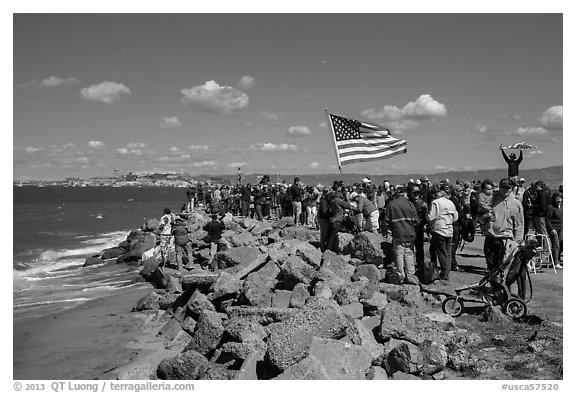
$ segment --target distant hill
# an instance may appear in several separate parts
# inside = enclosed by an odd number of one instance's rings
[[[447,178],[453,182],[459,179],[468,181],[490,179],[497,181],[506,176],[506,169],[493,169],[489,170],[446,172],[432,174],[418,173],[402,175],[368,175],[375,184],[382,184],[383,180],[388,180],[393,184],[406,183],[411,179],[419,179],[427,175],[431,183],[436,183]],[[521,177],[525,178],[527,185],[538,180],[542,180],[552,188],[556,188],[563,183],[563,166],[555,166],[546,168],[520,170]],[[345,173],[343,174],[318,174],[298,175],[305,184],[316,184],[331,185],[334,180],[341,180],[346,184],[350,184],[361,181],[367,174],[353,174]],[[236,184],[237,180],[237,174],[232,175],[206,176],[194,177],[198,180],[216,180],[222,183]],[[285,181],[290,184],[296,175],[280,175],[268,174],[272,182],[280,182]],[[256,174],[243,175],[242,182],[254,184],[258,182]]]

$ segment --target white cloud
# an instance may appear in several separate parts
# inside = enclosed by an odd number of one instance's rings
[[[476,123],[473,128],[474,130],[475,131],[481,134],[486,134],[488,131],[488,127],[482,124]]]
[[[166,156],[158,158],[158,161],[163,162],[181,162],[186,161],[190,159],[190,155],[188,154],[182,154],[178,156]]]
[[[263,111],[262,112],[262,117],[267,120],[272,121],[277,121],[281,119],[279,118],[285,114],[279,114],[271,112],[265,110]]]
[[[253,88],[255,83],[255,78],[251,76],[247,75],[246,75],[242,77],[238,83],[238,87],[241,89],[248,90]]]
[[[87,143],[87,147],[88,146],[95,149],[103,149],[105,146],[103,142],[99,141],[91,141]]]
[[[147,145],[141,142],[137,142],[139,143],[129,143],[126,147],[129,149],[145,148]]]
[[[288,135],[291,136],[307,136],[311,134],[311,130],[306,126],[293,126],[288,128]]]
[[[216,166],[216,163],[213,161],[203,161],[199,162],[195,162],[191,164],[194,167],[212,167]]]
[[[326,121],[324,121],[320,123],[317,126],[318,128],[323,129],[327,129],[328,127],[328,122]]]
[[[295,145],[283,143],[279,144],[267,143],[261,143],[259,144],[254,144],[249,147],[252,151],[253,150],[264,152],[293,152],[298,151],[298,147]]]
[[[204,85],[191,87],[191,88],[181,90],[182,97],[181,102],[192,109],[202,111],[206,111],[227,114],[240,110],[247,106],[249,102],[249,98],[244,92],[229,86],[221,86],[214,81],[207,81]]]
[[[106,81],[97,85],[93,85],[87,88],[83,88],[81,91],[81,95],[85,100],[92,101],[103,102],[108,104],[115,103],[119,101],[122,95],[131,94],[130,89],[124,85],[120,83]]]
[[[180,128],[182,124],[181,124],[180,120],[176,117],[165,117],[160,120],[160,122],[157,128],[164,129],[173,129]]]
[[[194,151],[207,151],[210,149],[209,146],[205,145],[189,145],[188,148],[189,150]]]
[[[544,112],[540,115],[537,121],[539,126],[545,128],[549,130],[563,130],[563,106],[554,106],[549,108]]]
[[[533,157],[542,156],[544,154],[542,150],[529,150],[527,153],[527,154],[529,157]]]
[[[548,134],[550,132],[546,129],[541,127],[520,127],[514,131],[513,130],[513,134],[523,136],[543,136]]]
[[[233,168],[235,169],[239,167],[244,167],[248,165],[247,162],[233,162],[226,165],[229,168]]]
[[[43,151],[45,149],[43,148],[35,147],[27,146],[26,148],[25,146],[25,151],[29,153],[34,153],[39,151]]]
[[[316,169],[320,167],[320,164],[316,162],[312,162],[310,165],[311,168]]]
[[[40,82],[39,85],[41,87],[56,87],[76,84],[81,83],[75,78],[61,78],[53,76],[50,77],[45,79]]]
[[[370,119],[386,122],[388,127],[393,129],[404,130],[413,129],[419,125],[418,121],[425,120],[433,120],[447,115],[446,105],[435,100],[431,95],[423,94],[416,100],[408,103],[401,109],[395,106],[387,105],[380,110],[370,109],[362,111],[362,114]]]
[[[177,147],[173,146],[169,149],[171,151],[169,152],[177,153],[181,152],[180,151]]]

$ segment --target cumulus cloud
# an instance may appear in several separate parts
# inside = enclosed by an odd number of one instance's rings
[[[89,141],[87,144],[87,146],[92,148],[95,149],[103,149],[105,146],[103,142],[99,141]]]
[[[235,168],[243,167],[248,165],[247,162],[233,162],[226,165],[228,168],[232,168],[237,169]]]
[[[180,128],[182,124],[181,124],[180,120],[176,117],[165,117],[160,120],[160,122],[157,128],[164,129],[173,129]]]
[[[139,143],[129,143],[126,147],[129,149],[145,148],[147,145],[141,142],[137,142]]]
[[[238,87],[241,89],[248,90],[253,88],[255,83],[255,78],[251,76],[247,75],[246,75],[242,77],[238,83]]]
[[[119,101],[122,95],[130,95],[131,93],[130,89],[124,85],[120,83],[106,81],[99,84],[88,87],[81,90],[81,94],[82,98],[89,101],[102,102],[109,104],[115,103]]]
[[[563,130],[563,106],[554,106],[549,108],[539,116],[537,121],[539,126],[549,130]]]
[[[211,148],[207,145],[189,145],[188,148],[189,150],[194,151],[207,151]]]
[[[311,130],[306,126],[293,126],[288,128],[288,135],[291,136],[307,136],[311,134]]]
[[[406,103],[402,109],[395,106],[387,105],[380,110],[374,109],[362,110],[362,114],[370,119],[388,123],[386,125],[390,128],[401,130],[406,130],[414,128],[419,125],[418,121],[427,120],[433,120],[447,115],[446,105],[435,100],[431,95],[423,94],[414,101]]]
[[[316,169],[320,167],[320,164],[316,162],[312,162],[310,165],[311,168]]]
[[[34,153],[39,151],[43,151],[44,149],[44,148],[28,146],[26,148],[25,146],[25,151],[29,153]]]
[[[141,156],[145,153],[142,149],[146,147],[146,144],[142,143],[129,143],[125,147],[116,149],[116,153],[117,152],[122,155],[128,155]]]
[[[203,161],[199,162],[195,162],[191,164],[194,167],[212,167],[216,166],[216,163],[213,161]]]
[[[158,161],[163,162],[176,162],[178,163],[189,160],[190,159],[190,155],[188,154],[181,154],[177,156],[166,156],[158,158]]]
[[[267,120],[272,121],[277,121],[281,119],[279,118],[285,114],[279,114],[271,112],[265,110],[263,111],[262,112],[262,117]]]
[[[204,85],[196,86],[186,89],[181,89],[182,98],[180,102],[194,110],[213,112],[224,114],[229,114],[240,110],[247,106],[249,102],[249,98],[244,92],[229,86],[221,86],[214,81],[207,81]]]
[[[169,149],[170,151],[170,152],[174,153],[178,153],[180,152],[179,148],[178,148],[174,146],[173,146]]]
[[[57,87],[69,85],[72,85],[80,83],[77,79],[72,77],[70,78],[63,78],[52,76],[50,77],[45,79],[40,82],[39,85],[41,87]]]
[[[294,152],[298,151],[298,147],[295,145],[283,143],[279,144],[267,143],[260,143],[258,144],[254,144],[249,147],[249,149],[258,151],[263,152]]]
[[[540,127],[520,127],[514,131],[513,130],[513,134],[521,136],[541,136],[548,135],[549,131],[547,129]]]

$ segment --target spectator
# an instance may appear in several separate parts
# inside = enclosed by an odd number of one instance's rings
[[[461,231],[464,226],[465,222],[467,218],[467,212],[465,212],[465,206],[463,196],[463,187],[459,184],[455,184],[452,190],[452,194],[450,198],[455,207],[458,214],[458,219],[453,222],[453,233],[451,245],[451,271],[460,271],[456,258],[456,254],[458,246],[460,241],[461,235]]]
[[[330,203],[330,231],[328,237],[327,245],[327,249],[337,253],[337,248],[338,234],[341,228],[344,219],[344,215],[345,209],[351,210],[351,206],[348,202],[344,201],[342,194],[336,190]]]
[[[281,188],[280,192],[279,201],[281,209],[281,217],[289,217],[293,216],[292,203],[291,195],[288,191],[287,193],[288,187],[287,185],[282,185]]]
[[[535,227],[536,234],[541,234],[549,236],[546,230],[545,213],[546,209],[551,203],[551,197],[549,189],[543,181],[540,180],[536,182],[536,195],[535,202],[533,208],[534,223]]]
[[[407,198],[407,193],[405,187],[398,187],[395,191],[396,197],[386,206],[385,221],[392,234],[392,245],[394,252],[397,273],[401,283],[405,282],[409,284],[419,284],[418,280],[415,275],[414,252],[414,244],[416,235],[415,230],[415,226],[418,221],[416,209],[412,203]]]
[[[526,190],[525,185],[525,179],[521,177],[521,178],[518,179],[518,184],[514,189],[514,194],[515,198],[521,202],[523,201],[523,195]]]
[[[415,207],[418,216],[418,220],[415,226],[415,240],[414,244],[415,248],[415,254],[416,270],[417,274],[423,274],[424,270],[424,235],[427,222],[427,217],[428,205],[422,200],[421,191],[419,186],[415,186],[412,190],[412,199],[409,199]]]
[[[265,194],[264,193],[261,189],[259,185],[255,185],[254,188],[253,196],[254,200],[254,207],[256,215],[257,220],[259,221],[263,221],[263,206],[266,200]]]
[[[534,182],[523,194],[522,200],[524,224],[524,230],[523,237],[525,238],[529,231],[531,227],[535,228],[534,217],[534,205],[536,202],[536,186]]]
[[[164,213],[160,220],[160,231],[161,229],[160,246],[163,248],[167,246],[170,242],[172,225],[172,214],[170,208],[166,207],[163,212]]]
[[[514,180],[516,180],[519,174],[519,166],[522,161],[523,157],[522,149],[520,150],[520,154],[518,158],[516,158],[516,154],[512,152],[509,156],[504,152],[504,148],[501,147],[501,153],[505,160],[508,165],[508,177]]]
[[[521,203],[512,196],[513,181],[507,178],[503,178],[499,184],[499,191],[494,195],[492,203],[492,210],[493,220],[492,224],[485,234],[484,252],[488,270],[491,270],[501,265],[505,258],[511,254],[516,248],[514,241],[518,243],[523,242],[523,211]]]
[[[492,204],[494,188],[493,184],[491,180],[485,179],[481,184],[481,191],[478,198],[478,217],[482,233],[485,234],[489,229],[491,225],[493,219],[492,212]]]
[[[250,183],[241,186],[240,191],[240,202],[241,214],[243,217],[247,217],[248,215],[251,198],[252,193],[251,190],[252,188]]]
[[[222,239],[222,233],[225,229],[225,225],[219,220],[217,214],[212,214],[211,217],[212,220],[206,224],[203,228],[207,233],[206,242],[210,244],[210,265],[213,270],[217,270],[217,266],[216,262],[214,258],[216,253],[218,250],[218,246],[226,241]]]
[[[295,177],[292,185],[289,190],[291,196],[294,218],[294,225],[300,225],[300,217],[302,213],[302,201],[304,192],[302,188],[302,184],[299,177]]]
[[[433,192],[434,199],[431,204],[430,210],[427,217],[431,227],[431,253],[435,253],[435,260],[430,260],[436,268],[436,258],[440,265],[440,277],[442,285],[449,283],[449,276],[451,269],[451,244],[453,233],[453,224],[458,218],[458,214],[454,205],[450,200],[446,198],[447,194],[445,190],[441,188],[437,188]]]
[[[192,249],[190,243],[190,239],[188,235],[190,231],[182,218],[176,218],[173,228],[171,233],[174,238],[175,251],[177,264],[179,271],[183,265],[183,255],[186,255],[187,262],[186,264],[188,265],[192,263]]]
[[[196,194],[196,192],[192,186],[190,184],[189,188],[186,193],[188,202],[188,206],[187,207],[188,211],[192,212],[194,209]]]
[[[547,232],[550,234],[550,238],[552,250],[553,261],[557,269],[564,268],[560,260],[560,255],[563,251],[563,212],[562,203],[563,199],[560,193],[555,193],[552,197],[552,204],[547,207],[545,213],[546,224]]]
[[[370,231],[374,233],[378,233],[379,227],[379,213],[378,209],[375,204],[362,194],[357,194],[354,200],[357,205],[357,210],[363,217],[364,227],[359,227],[363,230]]]
[[[330,231],[330,204],[333,197],[333,191],[329,192],[326,188],[320,196],[318,214],[318,224],[320,232],[320,249],[322,252],[326,251],[328,243],[328,238]]]

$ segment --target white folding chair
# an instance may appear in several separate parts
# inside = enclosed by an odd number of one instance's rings
[[[529,264],[529,268],[536,274],[539,269],[552,266],[555,274],[557,273],[552,254],[551,244],[548,236],[544,234],[527,234],[525,237],[525,241],[534,240],[538,241],[539,246],[536,249],[536,254]]]

